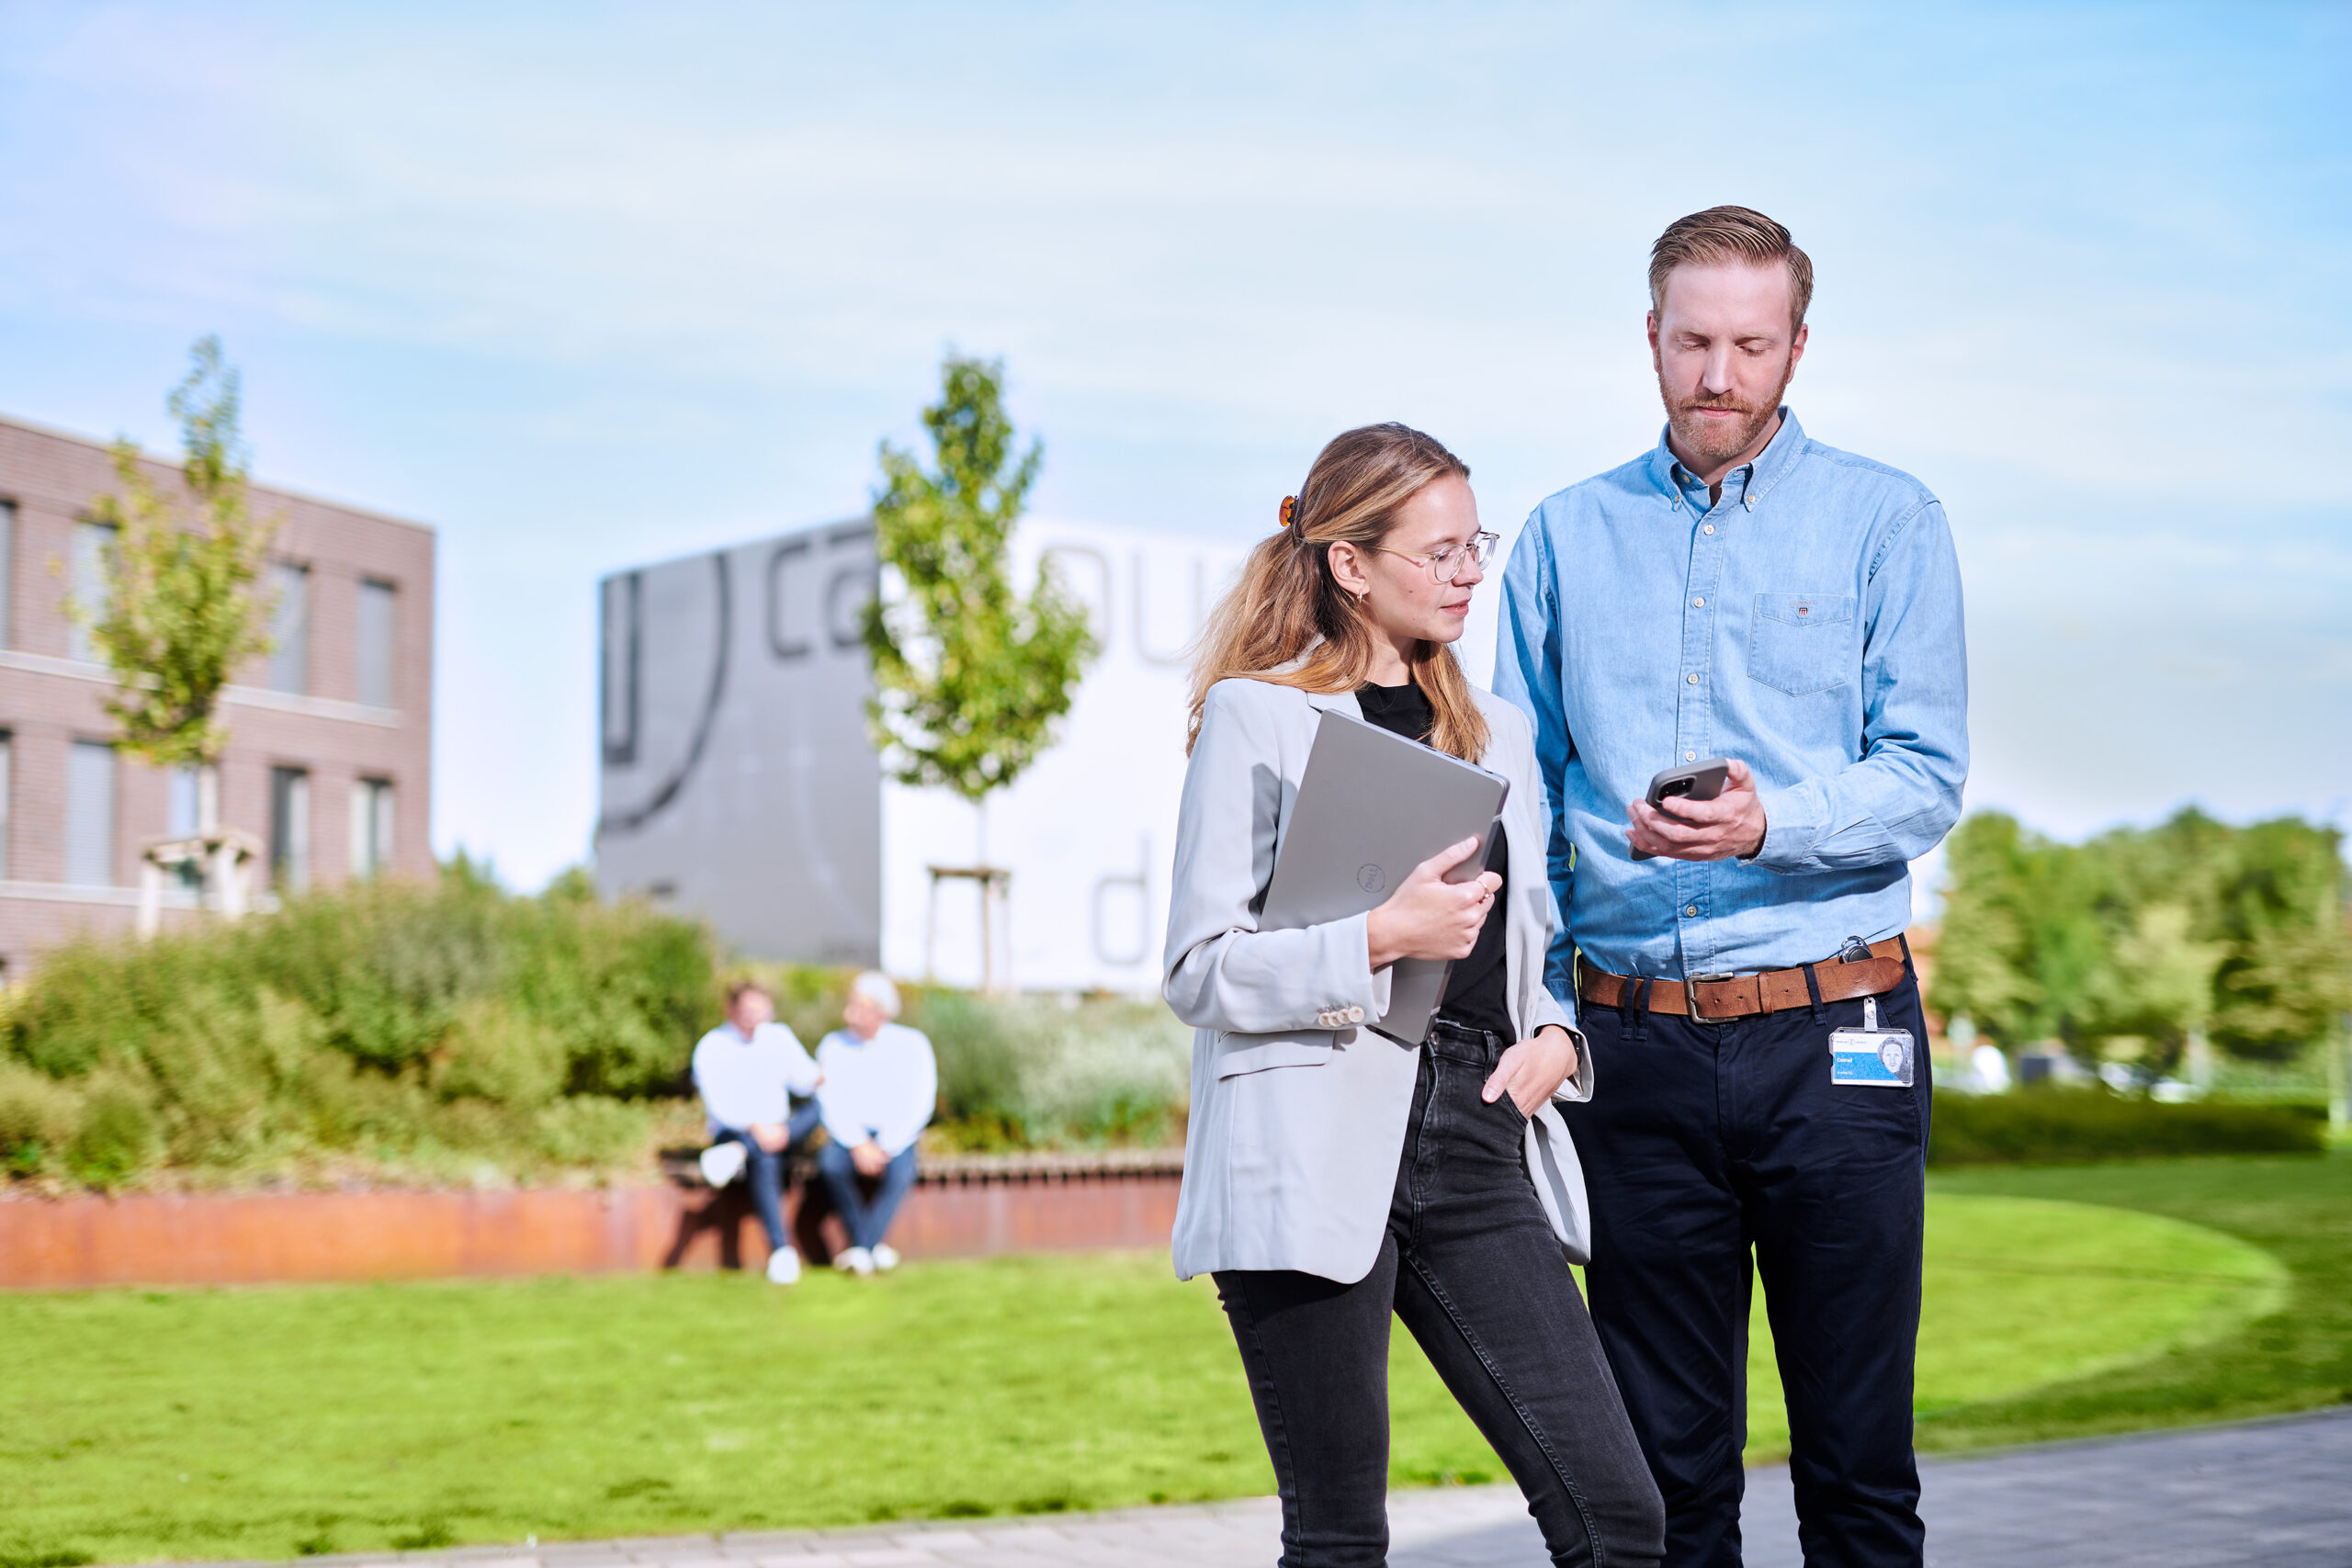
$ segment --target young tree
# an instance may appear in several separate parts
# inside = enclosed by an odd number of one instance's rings
[[[116,530],[104,567],[105,604],[73,606],[118,682],[106,709],[119,724],[122,749],[161,766],[204,766],[217,761],[229,737],[220,714],[222,694],[240,661],[269,646],[262,626],[266,605],[255,589],[274,529],[248,513],[248,455],[240,434],[240,377],[224,363],[218,337],[207,336],[193,345],[190,370],[166,401],[182,430],[182,486],[199,513],[192,525],[182,525],[177,507],[147,479],[137,444],[122,437],[112,447],[119,492],[94,499],[91,516]]]
[[[1097,649],[1083,608],[1065,592],[1050,561],[1043,561],[1026,597],[1015,592],[1008,562],[1009,537],[1042,463],[1039,443],[1015,457],[1016,433],[1001,404],[1002,365],[950,353],[943,365],[941,400],[921,414],[934,448],[933,469],[885,441],[879,450],[883,479],[873,508],[883,581],[865,611],[864,630],[876,687],[867,709],[876,740],[894,778],[914,786],[947,786],[974,806],[978,818],[985,942],[989,895],[999,874],[987,865],[985,805],[988,795],[1015,780],[1052,742],[1054,725],[1069,708],[1078,681]]]
[[[943,368],[942,399],[921,416],[933,442],[936,469],[926,473],[914,456],[883,442],[879,454],[885,479],[874,501],[878,550],[888,581],[865,612],[865,635],[877,685],[868,715],[895,776],[911,785],[945,785],[976,806],[1023,773],[1051,743],[1053,724],[1068,712],[1079,677],[1097,649],[1082,607],[1066,594],[1049,560],[1042,563],[1027,597],[1013,592],[1008,562],[1009,537],[1042,462],[1040,444],[1013,460],[1014,431],[1001,406],[1001,365],[950,355]]]

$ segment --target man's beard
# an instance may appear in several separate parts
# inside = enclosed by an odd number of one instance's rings
[[[1785,367],[1772,397],[1754,405],[1733,396],[1694,398],[1677,401],[1661,382],[1661,393],[1668,410],[1669,425],[1677,445],[1708,466],[1729,460],[1750,447],[1762,434],[1778,413],[1781,399],[1793,375],[1793,366]],[[1705,419],[1697,411],[1713,409],[1736,410],[1740,417],[1730,423]]]

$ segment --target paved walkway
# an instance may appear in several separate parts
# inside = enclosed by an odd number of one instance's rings
[[[2278,1420],[1934,1461],[1922,1468],[1932,1568],[2352,1568],[2352,1408]],[[401,1557],[398,1568],[1263,1568],[1278,1555],[1279,1514],[1272,1498],[1011,1522],[560,1544],[526,1552],[493,1548]],[[1545,1562],[1539,1537],[1514,1489],[1478,1487],[1400,1493],[1392,1499],[1392,1568],[1540,1568]],[[1785,1467],[1751,1471],[1744,1518],[1748,1568],[1798,1568],[1794,1518]],[[316,1565],[384,1563],[386,1558],[310,1559]]]

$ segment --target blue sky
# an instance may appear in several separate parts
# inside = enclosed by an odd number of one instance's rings
[[[594,580],[611,568],[861,510],[880,436],[910,439],[945,344],[1007,356],[1016,414],[1047,442],[1038,509],[1058,516],[1250,537],[1330,433],[1393,417],[1435,431],[1471,461],[1487,519],[1509,531],[1543,494],[1642,450],[1660,422],[1640,333],[1646,243],[1675,215],[1731,199],[1787,221],[1817,263],[1813,347],[1790,398],[1816,436],[1916,472],[1948,502],[1969,584],[1976,758],[1969,799],[2070,836],[2199,801],[2233,818],[2291,809],[2342,820],[2352,799],[2352,508],[2341,489],[2352,396],[2352,7],[2337,5],[1157,6],[57,5],[0,0],[0,412],[168,447],[162,398],[196,335],[217,330],[246,374],[249,427],[263,477],[434,523],[442,539],[435,830],[529,886],[585,852],[593,805]]]

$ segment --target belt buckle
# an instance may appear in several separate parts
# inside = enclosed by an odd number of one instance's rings
[[[1707,973],[1683,978],[1682,982],[1688,1016],[1693,1021],[1720,1021],[1707,1019],[1701,1010],[1696,987],[1702,984],[1721,982],[1738,978],[1736,975],[1730,973]]]

